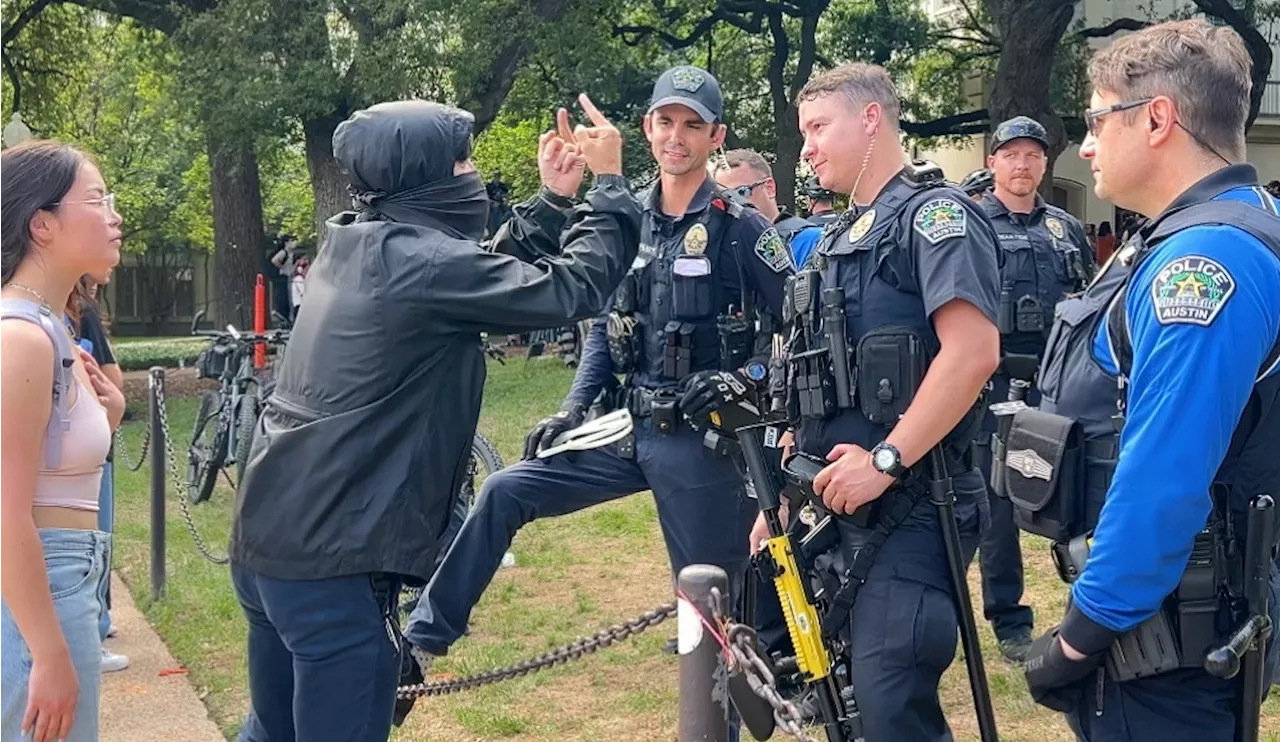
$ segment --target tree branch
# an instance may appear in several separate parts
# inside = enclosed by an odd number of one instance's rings
[[[1140,30],[1149,26],[1149,22],[1126,17],[1116,19],[1105,26],[1101,27],[1086,28],[1076,33],[1077,37],[1085,39],[1094,38],[1104,38],[1109,37],[1121,31],[1133,31]]]
[[[639,46],[648,36],[655,36],[671,49],[676,50],[683,49],[693,46],[714,29],[717,22],[724,21],[750,33],[757,34],[764,30],[760,15],[756,14],[749,18],[745,18],[722,7],[717,7],[713,12],[697,23],[687,36],[679,37],[655,26],[643,25],[633,25],[613,26],[612,37],[621,39],[628,46]]]
[[[990,43],[995,46],[999,46],[999,41],[990,31],[985,25],[981,23],[968,0],[958,0],[965,11],[969,22],[968,29],[976,32],[986,39]]]
[[[12,107],[15,112],[21,112],[21,84],[15,68],[7,52],[0,52],[0,58],[2,60],[5,73],[9,80],[12,88]]]
[[[1208,15],[1219,18],[1231,26],[1242,38],[1250,54],[1252,63],[1251,78],[1252,85],[1250,109],[1246,121],[1246,132],[1251,128],[1258,115],[1269,75],[1273,57],[1273,52],[1268,41],[1249,19],[1233,6],[1230,0],[1194,0],[1197,7]]]
[[[902,132],[916,137],[929,137],[949,135],[971,134],[985,131],[989,115],[987,109],[982,109],[923,122],[901,121],[901,128]]]
[[[36,0],[31,5],[24,9],[13,22],[5,29],[0,37],[0,45],[8,46],[21,32],[32,21],[48,6],[56,2],[60,2],[63,0]]]

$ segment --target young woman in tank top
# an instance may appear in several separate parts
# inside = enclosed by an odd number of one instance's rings
[[[87,354],[77,350],[66,398],[67,426],[49,426],[53,408],[55,342],[40,324],[7,316],[0,324],[0,566],[3,603],[0,630],[4,650],[0,659],[0,735],[5,739],[88,741],[97,739],[101,646],[97,624],[102,605],[100,586],[110,544],[110,535],[97,530],[99,481],[113,430],[123,416],[124,398]],[[0,225],[3,300],[29,303],[51,313],[56,331],[67,331],[60,317],[76,282],[86,273],[100,274],[120,261],[121,220],[99,171],[86,155],[57,141],[31,141],[5,150],[0,156],[4,179]],[[45,448],[52,436],[59,436],[57,466],[47,466]]]

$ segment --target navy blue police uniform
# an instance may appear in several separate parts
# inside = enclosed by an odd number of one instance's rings
[[[1059,510],[1067,489],[1040,503],[1014,499],[1020,526],[1042,535],[1059,529],[1054,548],[1072,583],[1069,607],[1062,625],[1035,642],[1027,667],[1032,694],[1040,703],[1065,712],[1082,740],[1232,741],[1239,683],[1211,676],[1203,667],[1206,650],[1223,642],[1240,620],[1239,556],[1259,546],[1243,542],[1246,507],[1254,495],[1280,493],[1280,282],[1280,225],[1276,201],[1260,189],[1253,167],[1234,164],[1201,179],[1116,253],[1085,293],[1060,303],[1038,382],[1043,395],[1041,411],[1074,421],[1083,439],[1083,508]],[[1109,647],[1142,641],[1161,625],[1172,627],[1160,644],[1165,651],[1142,654],[1153,666],[1135,678],[1130,665],[1107,658]],[[1011,441],[1006,477],[1012,489],[1034,480],[1036,449],[1018,452]],[[1270,610],[1273,625],[1280,620],[1280,570],[1271,565]],[[1278,644],[1273,634],[1266,653],[1265,675],[1274,678]],[[1089,657],[1080,663],[1065,659],[1054,635]],[[1055,513],[1083,512],[1079,522]],[[1082,570],[1071,554],[1086,555]]]
[[[678,410],[682,382],[701,371],[738,369],[752,351],[732,337],[729,343],[747,351],[732,360],[722,357],[722,325],[752,326],[755,322],[730,320],[751,311],[778,317],[786,277],[793,270],[789,251],[769,222],[755,210],[741,209],[719,195],[714,180],[705,180],[682,217],[663,214],[658,184],[639,196],[643,207],[640,253],[614,298],[613,311],[594,321],[564,409],[589,408],[614,373],[627,375],[617,402],[629,409],[634,421],[633,436],[608,446],[523,461],[488,477],[472,511],[412,615],[406,638],[429,653],[440,655],[465,632],[469,616],[519,529],[535,519],[560,515],[651,489],[674,573],[695,562],[716,565],[740,579],[747,566],[749,532],[758,510],[731,458],[703,446],[704,434],[693,429]]]
[[[1083,290],[1096,269],[1094,256],[1081,224],[1069,214],[1037,197],[1030,213],[1012,212],[989,190],[978,201],[995,228],[1003,259],[1000,271],[1001,288],[998,325],[1001,335],[1002,355],[1042,356],[1056,305],[1067,294]],[[982,539],[979,557],[982,580],[984,614],[1007,657],[1020,661],[1020,653],[1030,642],[1033,620],[1031,607],[1020,604],[1024,588],[1022,555],[1011,503],[1003,497],[991,497],[991,526]],[[991,152],[1016,139],[1030,139],[1048,147],[1043,127],[1027,117],[1018,117],[998,127]],[[982,434],[976,439],[978,462],[987,481],[991,482],[993,437],[997,430],[997,417],[989,411],[985,414]],[[989,402],[1000,403],[1008,398],[1011,378],[1008,366],[1002,363],[989,388]],[[1038,394],[1031,388],[1026,402],[1033,406],[1039,403]]]
[[[936,511],[925,495],[929,479],[924,461],[911,468],[876,502],[873,520],[860,523],[853,517],[839,517],[841,587],[835,591],[824,629],[829,633],[847,627],[853,685],[868,739],[949,740],[951,735],[937,696],[939,680],[956,655],[958,621],[952,598],[944,539]],[[848,348],[882,346],[880,341],[912,333],[931,359],[941,346],[930,319],[935,311],[954,299],[969,302],[995,323],[998,297],[996,240],[988,219],[971,199],[943,182],[936,167],[911,164],[890,181],[869,207],[852,209],[824,233],[815,264],[823,288],[843,288]],[[895,415],[885,413],[884,404],[903,410],[910,400],[898,398],[905,380],[877,382],[869,359],[878,352],[856,353],[857,365],[850,408],[833,410],[797,401],[797,391],[789,390],[793,412],[798,411],[797,444],[801,451],[824,458],[836,444],[854,443],[869,451],[888,436]],[[986,510],[986,491],[970,445],[980,424],[981,404],[977,399],[971,411],[944,440],[943,451],[954,488],[959,531],[966,562],[973,558]]]

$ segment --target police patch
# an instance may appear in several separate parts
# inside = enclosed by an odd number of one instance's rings
[[[1065,230],[1061,221],[1053,217],[1046,217],[1045,224],[1049,232],[1057,239],[1065,239]]]
[[[771,227],[762,233],[755,244],[754,251],[767,266],[775,272],[781,273],[792,267],[792,258],[788,249],[775,228]]]
[[[1170,261],[1158,271],[1152,285],[1152,297],[1159,323],[1163,325],[1178,324],[1189,324],[1207,327],[1214,321],[1227,301],[1235,291],[1236,285],[1232,277],[1219,262],[1200,256],[1187,256]]]
[[[701,87],[705,80],[704,76],[695,68],[689,67],[682,67],[673,72],[672,77],[673,86],[678,89],[690,92],[695,92]]]
[[[937,244],[943,240],[955,237],[963,237],[967,231],[967,213],[959,203],[949,198],[938,198],[928,202],[917,210],[913,223],[914,230],[932,244]]]

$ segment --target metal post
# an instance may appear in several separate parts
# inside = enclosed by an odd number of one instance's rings
[[[164,368],[152,367],[149,371],[149,407],[151,458],[151,575],[152,599],[157,600],[163,595],[165,587],[165,452],[167,448],[161,417],[160,407],[164,384]]]
[[[729,579],[724,570],[711,565],[695,564],[681,570],[678,577],[680,596],[678,603],[679,702],[678,742],[729,742],[729,733],[727,688],[724,682],[724,672],[720,664],[720,645],[707,627],[716,625],[712,589],[718,590],[721,602],[729,598]]]

